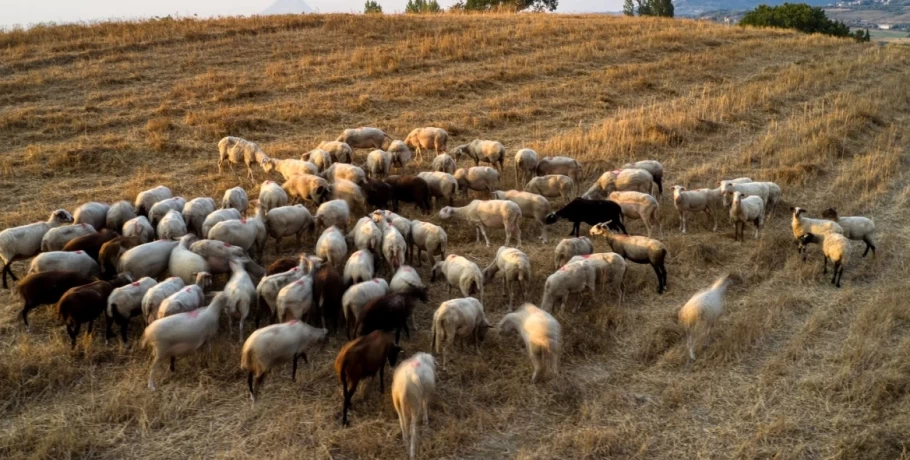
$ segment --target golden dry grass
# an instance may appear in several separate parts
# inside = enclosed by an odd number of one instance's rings
[[[131,199],[140,190],[163,183],[185,196],[216,195],[240,182],[254,195],[259,188],[240,176],[216,174],[216,141],[229,134],[255,140],[273,157],[294,157],[348,127],[375,125],[400,138],[416,126],[436,125],[447,129],[457,143],[477,138],[500,139],[512,153],[524,146],[585,161],[589,185],[599,172],[634,159],[658,158],[666,167],[665,185],[706,186],[724,177],[749,176],[782,184],[786,204],[873,216],[879,229],[879,257],[861,259],[857,247],[839,290],[830,287],[817,259],[803,264],[794,252],[785,210],[773,215],[760,240],[734,244],[728,224],[712,235],[695,216],[688,236],[679,235],[677,214],[665,197],[661,212],[670,251],[668,294],[658,296],[650,267],[632,266],[623,310],[589,298],[581,312],[561,314],[565,351],[559,378],[530,386],[530,365],[515,339],[491,334],[479,355],[461,348],[438,378],[438,396],[430,406],[430,429],[421,427],[419,453],[425,458],[910,458],[910,305],[906,300],[909,183],[905,176],[910,140],[910,50],[779,31],[730,28],[694,21],[520,14],[417,17],[326,15],[46,27],[0,34],[0,229],[43,218],[56,206],[70,209],[87,200]],[[178,361],[178,370],[153,393],[146,390],[148,352],[105,345],[97,334],[71,352],[50,306],[35,311],[31,336],[20,326],[18,297],[0,294],[0,456],[7,458],[169,458],[194,457],[331,458],[400,458],[405,455],[389,396],[379,397],[374,383],[355,401],[351,429],[338,428],[341,394],[330,364],[342,341],[336,337],[291,384],[285,368],[270,375],[257,408],[250,410],[235,341],[219,339],[214,354]],[[725,269],[741,273],[746,284],[733,290],[712,342],[689,365],[675,311]],[[539,301],[554,247],[536,242],[537,229],[524,225],[524,243],[537,272],[528,300]],[[473,243],[472,232],[448,223],[451,250],[487,265],[494,251]],[[429,349],[428,322],[446,290],[437,282],[429,304],[416,313],[420,332],[404,344],[407,353]],[[497,284],[487,290],[487,315],[495,322],[505,313]],[[570,229],[564,223],[553,230],[558,239]],[[504,235],[493,231],[494,250]]]

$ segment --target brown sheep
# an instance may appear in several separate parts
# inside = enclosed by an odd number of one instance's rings
[[[268,267],[266,271],[266,276],[270,276],[276,274],[285,272],[294,268],[298,266],[300,262],[300,257],[283,257],[276,260],[271,264]]]
[[[69,289],[61,298],[57,304],[58,317],[66,324],[67,331],[71,339],[71,347],[75,349],[76,337],[79,333],[82,323],[88,323],[88,333],[91,333],[95,319],[105,311],[108,297],[114,289],[124,286],[132,282],[131,277],[127,274],[121,274],[111,281],[97,281]]]
[[[137,235],[128,237],[122,236],[116,237],[102,245],[99,251],[97,262],[99,263],[102,276],[112,276],[117,273],[117,266],[121,255],[127,251],[143,243],[141,236]]]
[[[360,381],[364,378],[374,376],[378,371],[380,378],[380,394],[384,393],[384,375],[385,361],[389,362],[391,368],[394,368],[401,350],[395,343],[391,335],[382,331],[375,331],[367,335],[356,339],[343,346],[338,355],[335,362],[335,371],[342,385],[344,401],[343,405],[342,426],[348,426],[347,414],[351,406],[351,400]]]
[[[314,303],[318,308],[323,319],[323,327],[327,328],[333,336],[336,333],[341,316],[342,297],[345,290],[345,286],[342,277],[331,264],[324,264],[315,274],[313,280],[313,295]]]
[[[41,305],[57,303],[60,299],[69,289],[91,283],[96,279],[84,273],[60,270],[29,274],[18,283],[18,291],[24,302],[21,315],[27,329],[30,330],[27,316],[29,312]]]
[[[85,252],[96,261],[99,261],[99,254],[102,246],[106,243],[120,236],[117,232],[106,229],[104,229],[99,232],[78,237],[70,241],[63,247],[63,251],[69,251],[71,252],[81,250]]]
[[[424,214],[428,214],[431,208],[430,193],[429,186],[425,180],[415,176],[404,176],[394,175],[386,178],[386,182],[391,186],[392,196],[393,212],[398,212],[398,205],[399,201],[414,203],[423,210]]]

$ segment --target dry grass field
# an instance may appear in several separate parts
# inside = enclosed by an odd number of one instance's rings
[[[637,159],[658,159],[666,166],[665,185],[713,186],[717,180],[745,175],[781,184],[785,206],[805,206],[813,216],[834,205],[844,214],[873,216],[878,229],[878,257],[860,258],[862,243],[856,243],[840,290],[823,277],[819,249],[804,263],[795,253],[786,207],[776,210],[758,241],[734,242],[728,222],[712,234],[695,215],[685,236],[667,193],[660,206],[669,251],[669,292],[658,296],[651,267],[631,265],[624,308],[614,308],[609,293],[588,298],[580,311],[557,314],[565,335],[560,376],[532,386],[530,365],[516,338],[491,333],[478,355],[462,346],[438,375],[438,394],[430,406],[430,426],[419,429],[421,458],[678,458],[875,459],[910,458],[910,309],[906,249],[910,241],[910,177],[906,174],[910,141],[910,50],[773,30],[754,30],[681,20],[524,14],[430,17],[327,15],[62,26],[0,33],[0,229],[46,218],[50,210],[92,200],[132,199],[138,191],[163,183],[186,197],[215,196],[240,183],[254,196],[259,187],[242,176],[216,173],[217,141],[232,134],[258,142],[273,157],[295,157],[350,126],[377,126],[400,138],[417,126],[443,126],[457,144],[476,138],[500,139],[512,154],[522,147],[575,157],[587,164],[584,189],[603,171]],[[136,347],[105,346],[101,333],[81,340],[73,352],[51,306],[34,311],[31,335],[21,326],[19,296],[0,292],[0,458],[402,458],[406,455],[388,392],[380,398],[375,381],[354,402],[351,428],[340,429],[341,390],[331,366],[343,341],[337,336],[290,382],[288,365],[267,378],[257,407],[250,407],[236,339],[219,338],[213,351],[182,360],[154,393],[146,388],[149,353]],[[689,364],[675,311],[725,270],[741,274],[745,282],[728,293],[726,312],[697,360]],[[523,248],[532,258],[536,278],[526,299],[539,303],[555,245],[537,242],[539,228],[523,223]],[[487,266],[505,235],[492,231],[493,249],[473,243],[473,230],[448,222],[449,250]],[[402,343],[407,353],[430,350],[429,319],[447,291],[438,281],[416,315],[420,331]],[[498,280],[486,292],[488,318],[495,323],[506,312]],[[563,222],[550,231],[557,241],[571,226]],[[512,185],[511,156],[503,184]],[[406,206],[401,214],[414,218],[420,213]],[[629,231],[641,233],[644,226],[633,220]],[[275,256],[270,241],[265,262]]]

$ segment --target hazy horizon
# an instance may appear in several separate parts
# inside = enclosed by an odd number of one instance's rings
[[[125,2],[117,0],[96,0],[81,2],[69,0],[36,0],[29,2],[18,0],[0,0],[0,8],[4,13],[0,18],[0,27],[25,26],[48,22],[63,23],[117,19],[136,19],[167,15],[186,16],[198,15],[203,17],[218,16],[251,15],[258,14],[272,4],[275,0],[160,0],[148,3]],[[569,13],[578,12],[602,12],[617,11],[621,9],[622,0],[560,0],[557,12]],[[362,11],[364,0],[304,0],[314,13],[357,13]],[[403,12],[407,0],[377,0],[387,13]],[[439,0],[440,5],[447,8],[457,0]]]

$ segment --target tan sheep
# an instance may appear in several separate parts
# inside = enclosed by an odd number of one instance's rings
[[[501,174],[503,170],[503,166],[506,153],[506,149],[500,142],[496,141],[475,139],[469,143],[457,146],[453,151],[454,156],[457,161],[462,156],[468,156],[473,160],[476,167],[481,162],[489,163],[498,170]]]
[[[438,213],[441,219],[446,220],[456,217],[467,222],[474,224],[477,237],[475,241],[480,242],[480,237],[482,233],[487,247],[491,246],[484,228],[504,228],[506,235],[505,245],[509,246],[513,233],[517,239],[517,247],[521,247],[521,233],[519,223],[521,216],[521,211],[518,205],[510,201],[500,200],[473,200],[468,205],[461,207],[445,207]]]
[[[660,238],[663,238],[662,228],[659,217],[659,205],[657,201],[653,196],[644,193],[631,191],[621,192],[616,191],[609,194],[609,199],[619,204],[622,209],[624,217],[628,219],[641,219],[645,226],[648,238],[652,237],[652,226],[656,226],[658,230]]]
[[[405,139],[406,146],[415,151],[417,161],[422,163],[422,151],[431,149],[435,151],[436,155],[447,150],[448,133],[444,129],[433,127],[425,127],[412,130]]]
[[[569,176],[554,174],[550,175],[540,176],[533,178],[524,186],[524,191],[534,193],[549,198],[562,197],[564,202],[567,204],[577,196],[577,187],[575,182]]]
[[[544,243],[548,242],[546,218],[551,212],[550,202],[542,196],[533,193],[513,190],[507,191],[497,191],[492,193],[492,199],[512,201],[518,205],[524,218],[531,219],[537,222],[541,225],[541,239]]]

